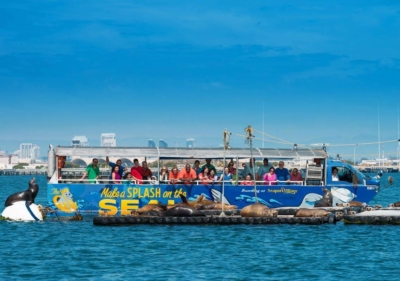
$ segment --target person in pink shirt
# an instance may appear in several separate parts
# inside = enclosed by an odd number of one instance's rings
[[[277,178],[275,172],[275,168],[273,167],[271,167],[268,173],[265,173],[263,178],[266,185],[276,185],[276,182]]]
[[[290,181],[293,181],[298,182],[294,184],[300,184],[299,182],[303,181],[301,173],[299,173],[297,168],[293,168],[293,169],[290,175]]]
[[[121,184],[121,177],[119,173],[119,167],[120,166],[117,165],[113,166],[112,171],[112,180],[114,184]]]

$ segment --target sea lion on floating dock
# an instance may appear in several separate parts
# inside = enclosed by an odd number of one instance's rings
[[[174,207],[158,214],[162,215],[160,216],[169,217],[189,217],[202,216],[206,216],[206,214],[202,212],[201,211],[189,206],[176,206]]]
[[[366,206],[366,203],[364,203],[357,201],[351,201],[347,203],[344,203],[336,204],[337,206],[342,207],[362,207]]]
[[[278,215],[278,211],[273,209],[268,208],[267,206],[260,203],[254,203],[254,204],[244,207],[240,212],[241,217],[275,217]]]
[[[220,202],[219,203],[213,202],[215,203],[208,204],[204,206],[203,205],[204,210],[236,210],[238,207],[236,205],[232,205],[224,204]]]
[[[314,206],[315,207],[332,207],[333,202],[333,198],[331,192],[326,188],[324,188],[322,189],[324,193],[323,197],[319,200],[315,201]]]
[[[36,197],[39,190],[38,184],[36,183],[35,178],[32,178],[29,182],[29,186],[27,190],[20,192],[15,193],[11,195],[6,199],[5,203],[5,207],[11,206],[14,202],[24,201],[28,202],[28,205],[31,205]]]
[[[329,216],[331,213],[323,209],[312,209],[302,208],[300,209],[299,209],[295,212],[294,217],[322,217]]]
[[[390,207],[400,207],[400,201],[398,201],[392,204],[390,204]]]
[[[157,204],[150,204],[143,206],[143,207],[136,210],[131,211],[131,215],[134,216],[146,214],[148,214],[152,212],[159,212],[164,210]]]

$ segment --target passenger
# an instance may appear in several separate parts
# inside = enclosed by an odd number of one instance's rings
[[[218,181],[218,176],[216,175],[214,170],[210,170],[210,174],[209,177],[210,181],[214,182]]]
[[[272,166],[269,170],[269,172],[265,174],[264,175],[263,180],[264,178],[264,184],[267,185],[274,185],[278,184],[276,182],[277,178],[275,172],[275,168],[273,167]]]
[[[131,173],[129,172],[125,174],[123,178],[123,181],[121,181],[125,184],[130,184],[134,181],[135,184],[136,182]]]
[[[248,174],[245,179],[241,184],[241,185],[245,185],[249,186],[254,185],[254,181],[252,181],[252,177],[251,174]]]
[[[206,185],[210,183],[209,175],[209,171],[208,167],[204,167],[206,168],[199,174],[198,179],[200,182],[200,184],[204,184]]]
[[[119,172],[119,170],[120,170],[118,165],[114,165],[112,169],[112,183],[117,184],[121,184],[121,176]]]
[[[202,170],[204,173],[204,169],[207,167],[209,170],[209,171],[214,170],[215,174],[216,173],[216,169],[211,163],[211,159],[209,158],[206,159],[206,164],[202,166]]]
[[[66,156],[57,156],[58,158],[58,179],[61,179],[62,177],[62,168],[64,168],[66,160]]]
[[[87,166],[86,170],[81,179],[82,180],[87,176],[88,176],[89,182],[93,184],[96,183],[96,182],[100,176],[100,171],[98,165],[98,160],[97,158],[93,158],[92,163]]]
[[[290,182],[290,175],[289,171],[285,168],[284,167],[284,163],[285,162],[281,161],[279,162],[279,166],[275,171],[277,179],[277,181],[285,181]]]
[[[290,175],[290,181],[294,181],[298,183],[295,184],[301,184],[298,182],[302,182],[303,180],[301,173],[299,173],[297,168],[293,168],[293,169]]]
[[[149,169],[146,161],[143,161],[142,164],[142,172],[141,174],[143,179],[145,183],[149,183],[149,182],[152,178],[153,175],[151,170]]]
[[[131,174],[135,177],[137,176],[134,174],[138,174],[136,173],[134,173],[133,170],[134,170],[139,173],[141,177],[142,173],[142,168],[139,164],[139,163],[138,159],[135,158],[133,162],[134,164],[132,168],[131,169]]]
[[[202,169],[200,166],[200,162],[201,161],[197,160],[194,162],[194,164],[193,168],[196,173],[196,177],[199,177],[197,176],[201,173]]]
[[[222,174],[218,180],[219,181],[224,182],[225,185],[231,185],[232,183],[232,175],[229,171],[229,168],[227,167],[224,168],[224,173]]]
[[[338,170],[336,167],[333,167],[332,170],[332,181],[339,181]]]
[[[124,171],[128,169],[128,168],[125,167],[125,168],[120,165],[122,165],[122,161],[119,159],[114,163],[109,161],[109,157],[107,155],[106,158],[106,163],[113,169],[116,164],[119,168],[119,174],[122,179]],[[112,178],[112,173],[111,171],[110,178],[111,180]]]
[[[175,184],[179,183],[179,171],[177,167],[178,166],[174,166],[169,174],[169,183],[171,184]]]
[[[167,183],[168,179],[168,176],[169,172],[167,167],[165,166],[163,166],[160,172],[160,182]]]
[[[191,169],[189,162],[185,165],[185,169],[182,169],[179,173],[179,180],[183,182],[185,184],[193,184],[197,178],[197,176],[195,171],[192,167]]]
[[[229,162],[228,167],[230,175],[231,174],[233,175],[231,176],[236,176],[236,167],[235,169],[234,164],[233,162]]]
[[[246,178],[249,173],[253,179],[254,177],[254,173],[253,168],[255,164],[255,162],[254,158],[250,158],[248,163],[243,163],[242,166],[244,168],[241,175],[242,175],[242,178]]]
[[[131,169],[131,174],[136,183],[137,184],[141,184],[143,183],[143,179],[141,174],[135,169]]]
[[[261,165],[258,169],[257,173],[256,174],[256,180],[259,181],[263,180],[264,179],[264,175],[269,172],[269,171],[272,166],[269,162],[268,158],[264,158],[263,161],[263,165]]]

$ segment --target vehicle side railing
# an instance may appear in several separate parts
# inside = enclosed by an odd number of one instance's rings
[[[154,185],[163,184],[184,184],[186,182],[179,180],[165,180],[159,181],[155,178],[150,180],[126,180],[128,179],[115,180],[107,178],[91,179],[86,179],[88,178],[82,179],[78,178],[74,179],[66,179],[60,178],[62,179],[58,179],[58,183],[77,183],[100,184],[129,184],[146,185],[150,184]],[[206,185],[219,184],[225,183],[231,185],[245,185],[250,186],[254,184],[244,184],[246,180],[221,181],[213,181],[195,180],[185,184]],[[270,186],[279,185],[304,185],[304,181],[267,181],[269,182],[261,181],[255,181],[256,185],[266,185]]]

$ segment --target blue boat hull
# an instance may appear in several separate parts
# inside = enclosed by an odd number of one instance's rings
[[[263,185],[256,185],[257,199],[253,186],[235,185],[225,185],[223,190],[222,184],[200,185],[186,185],[182,184],[176,185],[169,184],[153,185],[113,184],[48,184],[48,204],[60,215],[67,215],[77,213],[93,213],[106,212],[110,215],[125,215],[150,203],[154,204],[159,203],[172,205],[181,201],[180,194],[184,195],[190,200],[194,200],[203,193],[208,200],[218,200],[236,206],[240,209],[255,202],[259,202],[271,208],[284,207],[297,207],[312,208],[315,201],[321,199],[323,194],[322,186],[280,185],[267,186]],[[377,195],[378,186],[359,186],[355,188],[351,185],[333,185],[325,187],[331,190],[334,204],[352,201],[356,201],[368,203]]]

